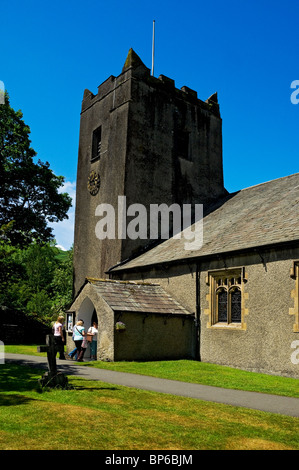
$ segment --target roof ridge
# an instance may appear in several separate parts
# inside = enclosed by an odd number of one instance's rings
[[[106,279],[100,278],[86,277],[86,281],[92,283],[99,282],[114,283],[130,285],[135,285],[154,286],[159,286],[160,288],[160,284],[154,283],[148,283],[141,281],[128,281],[120,280]]]
[[[282,177],[276,178],[254,185],[235,191],[236,193],[239,192],[245,191],[249,189],[264,185],[272,183],[283,179],[287,179],[295,176],[299,176],[299,172],[296,173]],[[232,194],[234,194],[233,192]]]

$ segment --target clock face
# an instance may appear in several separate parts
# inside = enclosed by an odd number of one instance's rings
[[[91,172],[88,178],[88,182],[87,186],[89,191],[92,196],[94,196],[98,193],[100,186],[100,175],[95,171],[91,171]]]

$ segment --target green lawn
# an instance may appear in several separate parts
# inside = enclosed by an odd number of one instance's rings
[[[72,377],[69,378],[71,390],[39,390],[37,381],[44,372],[27,367],[9,364],[0,365],[0,450],[7,450],[129,450],[187,450],[237,450],[299,450],[299,419],[192,399],[145,391]]]

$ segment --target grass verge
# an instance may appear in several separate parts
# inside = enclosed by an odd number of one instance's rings
[[[44,372],[13,364],[5,364],[0,367],[0,449],[5,450],[143,450],[298,450],[299,419],[192,399],[144,391],[72,377],[68,377],[73,389],[67,390],[38,390],[37,380]]]

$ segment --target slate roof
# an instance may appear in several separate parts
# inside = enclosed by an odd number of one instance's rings
[[[169,314],[177,314],[190,315],[190,312],[182,306],[168,294],[157,284],[149,284],[127,281],[119,281],[100,279],[94,279],[88,278],[86,282],[91,283],[98,295],[100,295],[114,311],[124,311],[148,313]]]
[[[299,173],[274,180],[244,189],[232,194],[217,208],[203,218],[203,246],[196,250],[186,250],[184,246],[185,242],[184,238],[178,239],[171,238],[132,260],[111,269],[112,272],[148,266],[160,263],[186,260],[194,258],[244,250],[287,242],[299,241]],[[196,224],[192,226],[192,230],[196,229]]]

